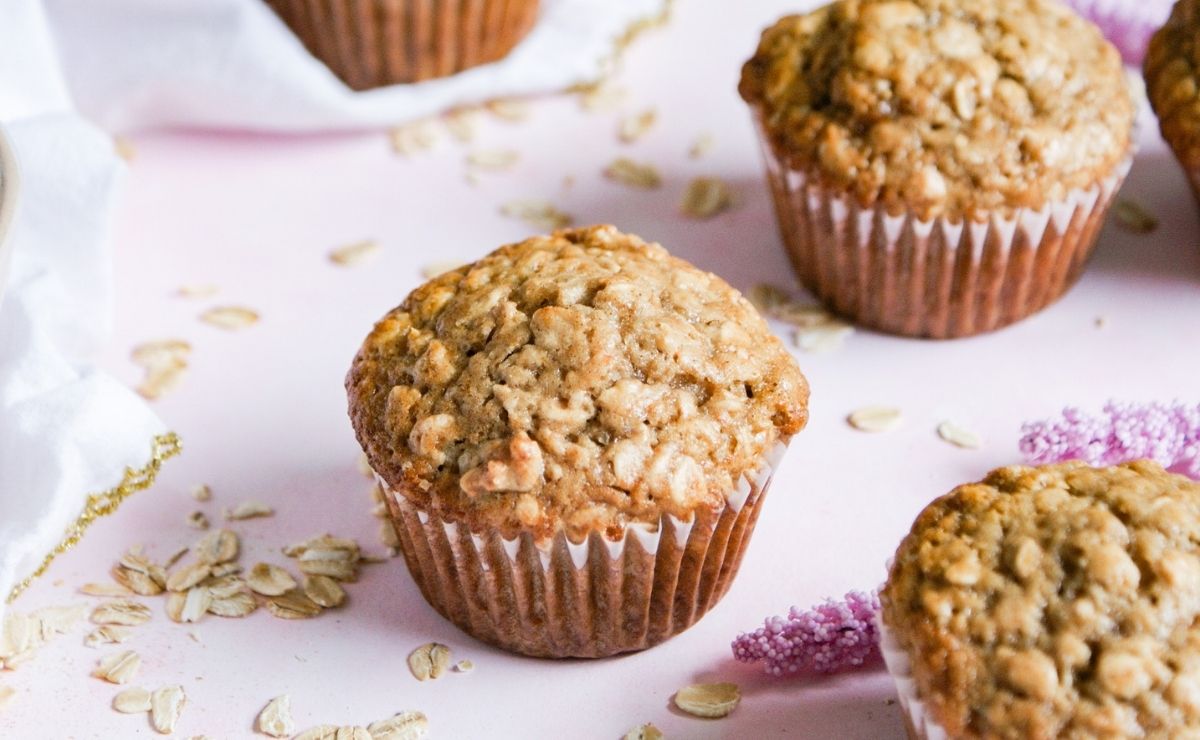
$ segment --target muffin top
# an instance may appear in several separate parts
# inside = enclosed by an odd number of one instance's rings
[[[1167,22],[1151,39],[1144,65],[1148,97],[1158,117],[1163,137],[1169,142],[1183,164],[1188,167],[1200,167],[1200,96],[1197,91],[1200,66],[1200,0],[1178,0]]]
[[[665,512],[687,521],[698,507],[719,507],[743,473],[752,474],[777,443],[784,442],[806,424],[808,387],[794,360],[745,298],[714,274],[703,272],[654,245],[607,225],[563,231],[502,247],[475,263],[428,281],[376,324],[354,360],[346,382],[352,424],[373,468],[389,485],[420,506],[477,529],[498,526],[508,537],[523,529],[545,538],[564,528],[574,540],[596,530],[618,540],[628,522],[657,523]]]
[[[923,219],[938,217],[983,219],[994,210],[1006,215],[1018,207],[1039,208],[1076,188],[1088,188],[1104,178],[1130,153],[1134,108],[1118,52],[1094,26],[1055,0],[840,0],[807,14],[787,16],[765,31],[755,55],[744,65],[739,92],[759,113],[775,156],[826,186],[851,193],[866,208],[882,202],[893,216],[910,209]]]
[[[1012,467],[995,470],[980,483],[963,485],[927,506],[899,547],[882,596],[883,618],[910,657],[918,696],[951,737],[1105,737],[1178,736],[1178,730],[1200,728],[1200,485],[1152,463],[1140,462],[1102,469],[1071,463],[1034,468]]]

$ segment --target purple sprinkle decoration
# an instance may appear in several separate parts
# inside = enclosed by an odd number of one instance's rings
[[[1144,58],[1150,38],[1156,29],[1165,24],[1175,0],[1067,0],[1067,4],[1073,8],[1081,15],[1095,23],[1109,40],[1117,47],[1126,63],[1138,66]]]
[[[878,594],[853,591],[846,593],[844,600],[829,599],[812,609],[804,611],[792,606],[787,617],[772,617],[765,620],[764,626],[752,632],[739,635],[732,643],[733,657],[742,662],[765,661],[764,669],[768,674],[779,676],[806,671],[826,674],[859,667],[879,655],[876,619],[880,606]]]
[[[1020,450],[1031,464],[1042,464],[1079,459],[1091,465],[1106,466],[1142,459],[1152,459],[1168,469],[1200,480],[1200,404],[1188,405],[1177,401],[1170,403],[1139,403],[1108,401],[1099,417],[1072,407],[1065,408],[1061,418],[1027,423],[1022,428]]]

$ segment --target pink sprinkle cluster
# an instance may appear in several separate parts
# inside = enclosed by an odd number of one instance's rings
[[[1154,460],[1166,468],[1200,480],[1200,404],[1188,405],[1179,402],[1143,404],[1111,401],[1104,405],[1102,415],[1094,416],[1072,407],[1065,409],[1060,419],[1038,421],[1023,425],[1019,449],[1032,464],[1041,464],[1077,459],[1092,465],[1110,465],[1146,458]]]
[[[764,626],[752,632],[739,635],[731,644],[735,658],[743,662],[765,661],[765,672],[778,676],[808,670],[820,673],[830,673],[864,665],[870,659],[878,655],[878,635],[875,619],[880,607],[878,594],[851,591],[840,601],[831,599],[807,611],[792,607],[787,617],[772,617],[765,620]]]
[[[1067,4],[1071,6],[1081,15],[1095,23],[1120,52],[1126,63],[1136,65],[1140,64],[1145,55],[1150,37],[1157,28],[1164,24],[1170,13],[1174,0],[1067,0]]]

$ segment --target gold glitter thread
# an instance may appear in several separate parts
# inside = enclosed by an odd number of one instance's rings
[[[126,467],[122,481],[117,486],[106,491],[89,495],[82,513],[66,530],[63,538],[45,558],[33,573],[14,586],[6,601],[10,604],[47,570],[56,557],[73,548],[81,539],[86,531],[97,519],[114,513],[123,501],[134,493],[150,487],[155,481],[163,462],[179,454],[182,448],[180,440],[174,432],[157,436],[153,439],[151,459],[140,469]]]
[[[667,25],[673,12],[675,0],[663,0],[658,12],[634,20],[614,40],[612,52],[601,63],[602,71],[599,79],[593,82],[576,84],[568,88],[566,92],[589,92],[603,85],[614,73],[621,57],[630,45],[646,32]]]

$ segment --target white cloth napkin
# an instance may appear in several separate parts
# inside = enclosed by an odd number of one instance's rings
[[[112,293],[108,223],[121,166],[108,136],[71,111],[39,5],[31,2],[9,3],[0,30],[0,114],[19,159],[22,181],[14,225],[4,249],[10,250],[10,272],[0,300],[0,609],[13,584],[28,576],[63,537],[64,529],[82,513],[86,495],[108,490],[121,481],[125,466],[142,467],[151,455],[151,439],[165,429],[152,411],[128,388],[92,365],[88,359],[102,346],[110,329]]]
[[[9,589],[34,571],[84,509],[87,496],[119,485],[127,467],[140,468],[150,460],[152,439],[166,429],[154,412],[125,386],[94,366],[92,358],[109,336],[112,311],[111,253],[107,234],[123,165],[113,152],[111,132],[174,126],[304,132],[376,127],[426,116],[455,105],[558,90],[601,79],[619,37],[638,20],[659,15],[665,0],[546,0],[535,30],[504,60],[445,79],[360,93],[349,90],[307,51],[261,0],[5,0],[0,26],[0,117],[16,150],[23,182],[16,221],[5,245],[11,264],[7,280],[0,269],[0,618]]]
[[[356,93],[348,88],[306,49],[261,0],[45,0],[70,89],[81,111],[112,132],[173,125],[302,132],[386,126],[436,113],[449,107],[503,97],[552,92],[599,79],[612,56],[616,40],[636,21],[661,14],[665,0],[543,0],[540,18],[531,32],[505,59],[447,78]]]

